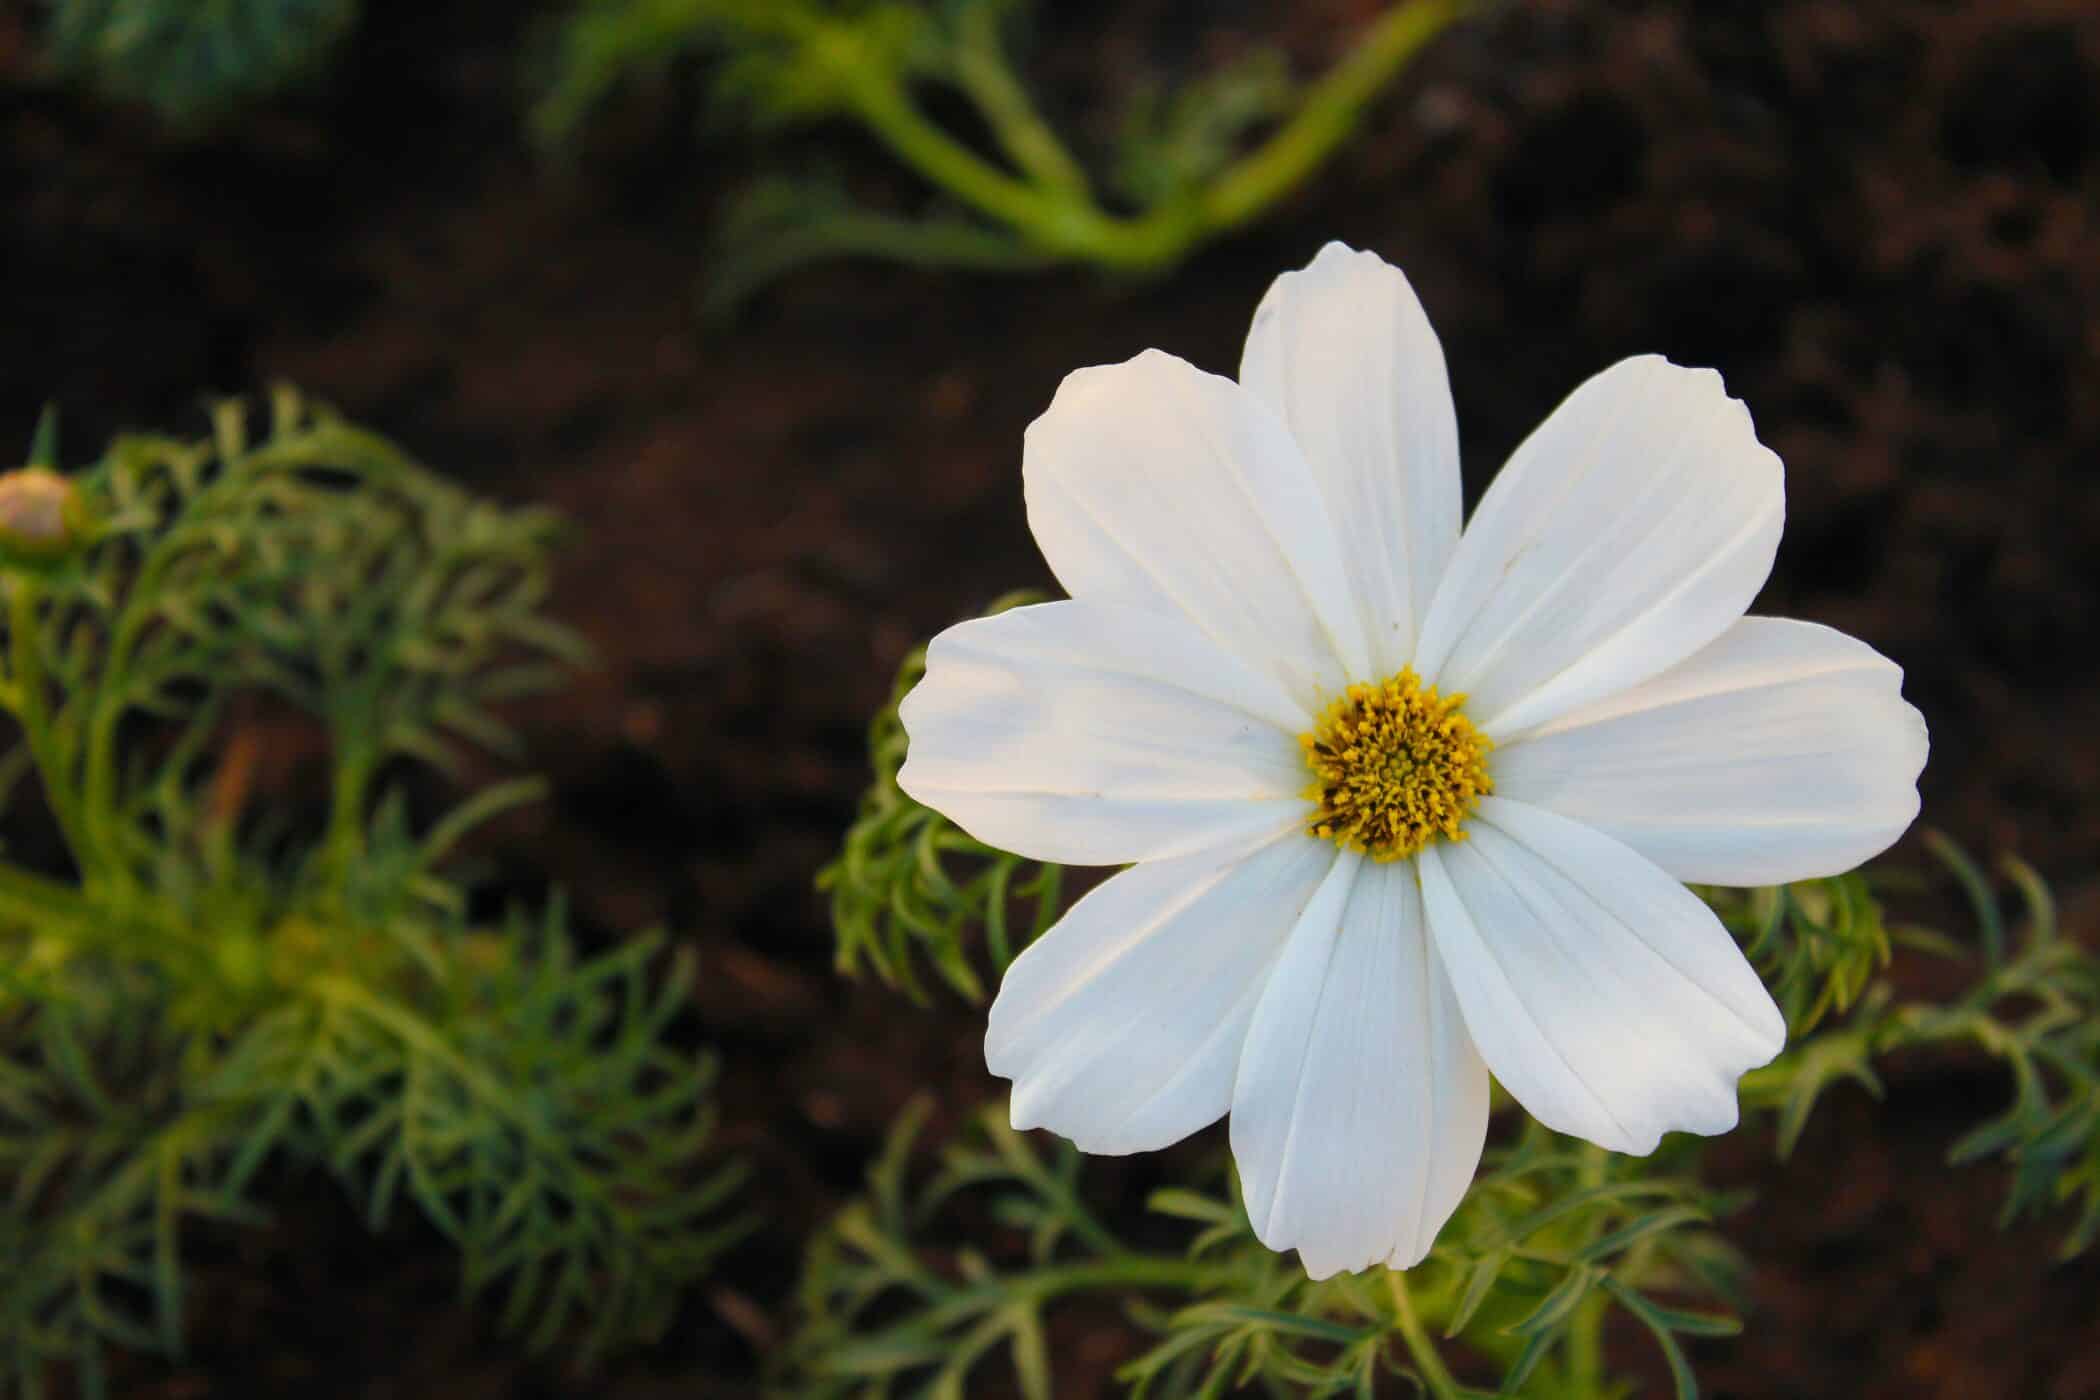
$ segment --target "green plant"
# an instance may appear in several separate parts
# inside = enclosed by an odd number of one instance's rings
[[[1650,1158],[1613,1155],[1520,1118],[1497,1135],[1467,1196],[1422,1265],[1310,1281],[1293,1257],[1274,1254],[1254,1239],[1222,1150],[1149,1198],[1150,1219],[1114,1221],[1092,1202],[1088,1160],[1056,1138],[1012,1131],[1002,1104],[967,1113],[928,1177],[913,1164],[930,1105],[917,1103],[899,1121],[868,1186],[813,1242],[804,1268],[800,1330],[779,1362],[786,1392],[819,1396],[962,1395],[996,1367],[1010,1370],[1028,1397],[1060,1395],[1076,1382],[1045,1336],[1060,1309],[1122,1315],[1135,1337],[1116,1377],[1133,1396],[1376,1395],[1397,1379],[1437,1399],[1501,1394],[1591,1400],[1628,1394],[1630,1381],[1607,1370],[1603,1335],[1613,1313],[1632,1318],[1660,1350],[1680,1398],[1698,1393],[1687,1340],[1736,1334],[1750,1260],[1712,1225],[1745,1201],[1704,1184],[1704,1140],[1675,1134]],[[1788,1155],[1825,1091],[1847,1079],[1877,1093],[1888,1061],[1928,1047],[1969,1046],[2004,1061],[2013,1075],[2013,1103],[1951,1146],[1950,1162],[1996,1159],[2011,1170],[2006,1219],[2053,1210],[2068,1216],[2063,1255],[2086,1251],[2100,1234],[2100,958],[2062,934],[2045,883],[2018,861],[2004,864],[2023,914],[2016,929],[1983,870],[1936,834],[1927,842],[1968,896],[1977,928],[1971,939],[1886,922],[1871,879],[1857,873],[1761,890],[1704,892],[1772,988],[1793,1033],[1789,1049],[1740,1084],[1746,1116],[1769,1116],[1779,1154]],[[1056,915],[1055,871],[983,849],[894,786],[904,744],[891,703],[870,731],[877,777],[841,859],[826,871],[846,971],[867,962],[902,986],[916,957],[974,1000],[981,981],[950,970],[989,963],[995,975],[1025,946],[1001,901],[1021,889],[1052,892],[1020,926],[1038,928]],[[1884,972],[1897,952],[1958,962],[1971,976],[1948,1001],[1906,1001]],[[900,699],[924,664],[915,653],[899,680]]]
[[[699,54],[711,59],[714,97],[748,125],[764,129],[837,117],[857,124],[938,194],[939,205],[917,215],[880,211],[857,202],[835,176],[763,180],[727,217],[707,294],[714,309],[729,310],[768,281],[806,263],[845,256],[871,256],[921,265],[1013,270],[1076,262],[1131,274],[1170,267],[1198,246],[1257,218],[1308,179],[1357,127],[1368,104],[1423,46],[1464,13],[1465,0],[1402,0],[1373,21],[1342,61],[1296,93],[1274,54],[1263,54],[1169,95],[1139,93],[1101,188],[1039,109],[1009,51],[1009,36],[1028,6],[1017,0],[581,0],[554,34],[551,78],[532,118],[536,133],[550,145],[565,140],[613,89]],[[934,89],[957,97],[997,151],[991,155],[937,116],[924,99]]]
[[[869,748],[876,773],[837,859],[818,874],[818,888],[829,894],[837,941],[836,965],[841,975],[854,976],[864,962],[884,981],[924,1005],[929,999],[915,966],[922,957],[951,988],[973,1002],[984,1002],[987,992],[968,948],[980,928],[996,976],[1020,949],[1047,929],[1061,911],[1062,868],[1028,861],[979,842],[902,792],[896,782],[908,745],[897,707],[925,672],[925,647],[919,647],[903,662],[890,699],[870,725]],[[1035,592],[1019,591],[996,600],[987,611],[992,614],[1041,599]]]
[[[49,13],[43,40],[46,58],[62,76],[83,80],[108,97],[146,104],[176,127],[200,127],[251,101],[271,95],[309,75],[356,24],[361,6],[354,0],[45,0]]]
[[[471,747],[510,747],[493,705],[549,683],[582,656],[576,639],[543,616],[552,518],[482,503],[426,473],[382,440],[280,391],[259,440],[239,404],[220,405],[208,442],[127,436],[78,476],[57,475],[48,431],[29,471],[0,478],[0,578],[7,592],[0,702],[20,732],[3,766],[8,791],[32,778],[66,847],[63,875],[0,861],[0,1395],[44,1395],[60,1366],[102,1394],[106,1345],[177,1351],[183,1342],[185,1225],[194,1219],[261,1220],[263,1166],[317,1164],[342,1181],[376,1228],[408,1203],[459,1247],[468,1292],[491,1291],[534,1346],[573,1342],[583,1359],[663,1325],[676,1296],[744,1226],[727,1208],[740,1172],[709,1161],[711,1061],[679,1049],[669,1033],[691,970],[648,937],[585,955],[566,930],[561,906],[476,918],[454,864],[463,837],[539,791],[530,780],[484,786],[437,820],[419,820],[408,785],[420,765],[459,773]],[[323,809],[256,800],[248,729],[275,704],[310,715],[329,776]]]

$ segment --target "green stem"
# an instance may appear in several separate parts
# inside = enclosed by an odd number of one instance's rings
[[[87,837],[73,779],[49,710],[48,682],[41,642],[41,586],[31,574],[17,571],[8,581],[10,593],[9,629],[12,682],[25,743],[37,767],[46,800],[83,880],[95,872],[94,849]]]
[[[998,30],[999,16],[995,7],[983,6],[965,11],[956,62],[956,80],[985,119],[1004,153],[1039,186],[1084,200],[1089,198],[1089,182],[1083,169],[1037,111],[1004,52]]]
[[[1567,1348],[1570,1390],[1573,1395],[1590,1396],[1601,1394],[1604,1376],[1603,1334],[1608,1298],[1601,1290],[1592,1290],[1578,1305],[1569,1325]],[[1603,1184],[1607,1162],[1605,1150],[1593,1144],[1584,1144],[1578,1178],[1582,1188],[1591,1188]]]
[[[151,621],[153,605],[158,601],[159,578],[165,560],[173,556],[169,543],[182,533],[172,530],[152,549],[132,580],[123,606],[111,628],[110,640],[88,703],[83,756],[82,797],[83,819],[101,832],[114,831],[117,800],[116,732],[126,710],[122,678],[127,677],[133,651]]]
[[[855,110],[879,138],[904,162],[933,184],[986,215],[1009,226],[1040,247],[1059,254],[1116,264],[1132,261],[1133,226],[1106,215],[1087,200],[1034,185],[1006,173],[949,136],[919,110],[901,81],[891,74],[864,67],[852,74],[851,91]]]
[[[1313,85],[1295,115],[1264,144],[1226,169],[1210,186],[1192,198],[1167,202],[1131,219],[1106,212],[1088,195],[1083,173],[1033,107],[996,47],[996,40],[966,36],[956,78],[990,124],[1004,151],[1027,176],[1018,178],[959,143],[922,113],[901,77],[867,61],[848,31],[809,35],[805,42],[825,50],[856,114],[895,155],[932,184],[1013,232],[1039,253],[1138,272],[1171,263],[1200,241],[1249,221],[1304,182],[1356,127],[1368,102],[1426,43],[1466,12],[1470,0],[1406,0],[1377,21],[1345,58]]]
[[[1411,0],[1387,12],[1357,43],[1350,53],[1312,87],[1296,114],[1268,141],[1228,170],[1204,192],[1199,203],[1202,233],[1213,234],[1247,221],[1307,178],[1355,128],[1367,103],[1420,49],[1467,10],[1466,0]]]
[[[364,853],[366,802],[376,765],[373,749],[369,745],[351,743],[339,753],[332,784],[329,822],[323,838],[322,868],[339,891],[342,887],[349,871]],[[340,744],[348,731],[339,726],[335,730]]]
[[[1385,1275],[1394,1304],[1396,1325],[1424,1384],[1435,1400],[1460,1400],[1461,1388],[1445,1364],[1439,1351],[1418,1316],[1403,1271],[1388,1268]]]

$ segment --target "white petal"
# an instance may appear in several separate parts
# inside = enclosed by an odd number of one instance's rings
[[[1703,901],[1626,846],[1564,818],[1508,800],[1487,797],[1468,826],[1469,840],[1430,847],[1419,858],[1428,927],[1469,1029],[1489,1069],[1518,1102],[1545,1125],[1619,1151],[1647,1154],[1666,1131],[1720,1134],[1737,1122],[1736,1079],[1773,1058],[1785,1043],[1784,1018],[1732,939]]]
[[[1378,256],[1330,242],[1307,268],[1278,277],[1258,308],[1245,346],[1239,381],[1281,415],[1302,450],[1342,535],[1343,561],[1368,626],[1373,678],[1390,675],[1411,661],[1418,624],[1459,536],[1461,492],[1456,421],[1442,348],[1406,276]]]
[[[1726,395],[1719,375],[1646,356],[1623,361],[1583,384],[1521,444],[1479,503],[1424,620],[1416,669],[1446,692],[1465,692],[1474,722],[1498,742],[1657,674],[1709,643],[1743,614],[1769,573],[1784,520],[1783,481],[1780,460],[1757,441],[1746,408]]]
[[[1488,1112],[1488,1080],[1425,933],[1420,894],[1411,863],[1376,864],[1345,857],[1298,923],[1263,993],[1241,1056],[1232,1102],[1230,1137],[1251,1222],[1259,1238],[1272,1249],[1297,1248],[1312,1279],[1382,1263],[1404,1268],[1419,1262],[1466,1191],[1482,1153]]]
[[[1491,757],[1491,770],[1499,795],[1557,812],[1624,842],[1678,880],[1735,885],[1770,884],[1842,872],[1887,848],[1908,826],[1918,811],[1917,781],[1929,747],[1923,718],[1900,697],[1901,669],[1866,645],[1825,626],[1750,616],[1690,658],[1646,683],[1575,711]]]
[[[1178,855],[1273,833],[1305,819],[1308,773],[1296,738],[1311,722],[1272,679],[1220,651],[1182,620],[1125,608],[1064,600],[964,622],[938,635],[929,647],[927,675],[905,699],[900,712],[911,743],[898,783],[915,799],[945,814],[979,840],[1032,858],[1075,864],[1113,864]]]
[[[1074,599],[1129,605],[1187,618],[1221,647],[1269,671],[1308,709],[1369,672],[1364,629],[1342,568],[1340,539],[1301,453],[1276,415],[1236,383],[1151,350],[1123,364],[1079,370],[1066,378],[1049,409],[1028,428],[1024,450],[1024,483],[1031,529],[1052,569]]]
[[[1010,1118],[1017,1129],[1048,1127],[1090,1153],[1119,1154],[1159,1149],[1213,1122],[1226,1111],[1247,1023],[1285,937],[1339,857],[1336,847],[1293,834],[1250,853],[1217,854],[1141,864],[1113,877],[1089,893],[1009,967],[990,1013],[985,1049],[989,1070],[1014,1081]]]

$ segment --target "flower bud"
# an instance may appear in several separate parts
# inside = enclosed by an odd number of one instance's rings
[[[67,477],[47,467],[36,465],[0,474],[0,562],[46,564],[67,558],[86,543],[89,535],[87,508],[76,485]]]

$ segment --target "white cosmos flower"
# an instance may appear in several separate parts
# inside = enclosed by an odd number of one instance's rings
[[[1013,963],[989,1015],[988,1067],[1013,1081],[1014,1126],[1048,1128],[1099,1154],[1159,1149],[1230,1113],[1230,1139],[1255,1232],[1273,1249],[1297,1248],[1310,1275],[1420,1261],[1468,1186],[1484,1146],[1489,1073],[1545,1125],[1621,1152],[1650,1153],[1666,1130],[1718,1134],[1737,1122],[1736,1079],[1783,1047],[1783,1017],[1726,930],[1682,881],[1751,886],[1842,872],[1888,846],[1913,819],[1928,737],[1891,661],[1828,627],[1743,614],[1768,575],[1782,528],[1782,467],[1715,373],[1638,356],[1584,383],[1516,449],[1463,530],[1455,419],[1441,349],[1407,280],[1377,257],[1330,244],[1307,269],[1280,277],[1257,310],[1236,384],[1160,352],[1070,375],[1025,440],[1025,492],[1031,531],[1071,598],[960,624],[931,643],[928,674],[902,706],[911,746],[901,786],[986,843],[1047,862],[1124,865]]]

